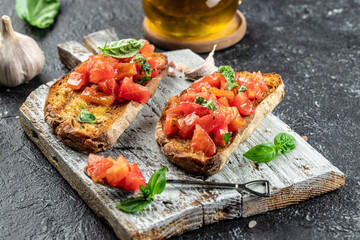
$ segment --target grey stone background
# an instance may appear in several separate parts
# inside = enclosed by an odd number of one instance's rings
[[[276,72],[282,76],[286,86],[285,100],[273,112],[301,135],[308,136],[310,144],[346,174],[346,185],[338,190],[287,208],[248,218],[224,221],[172,238],[175,239],[360,239],[360,149],[359,145],[360,139],[360,0],[330,0],[326,1],[294,0],[251,1],[246,0],[239,8],[248,20],[248,30],[243,40],[230,48],[215,53],[216,65],[231,65],[237,70]],[[14,29],[35,39],[45,53],[46,65],[41,74],[28,83],[12,89],[0,88],[0,239],[116,239],[112,229],[96,216],[86,204],[52,166],[21,129],[18,117],[18,109],[30,93],[39,86],[69,72],[59,61],[56,44],[70,40],[81,41],[83,35],[114,26],[120,38],[143,38],[142,23],[144,15],[140,1],[112,0],[61,0],[60,12],[53,26],[45,30],[33,28],[19,19],[14,10],[15,1],[0,0],[0,15],[9,15],[12,19]],[[248,224],[252,219],[258,223],[254,228],[248,228]]]

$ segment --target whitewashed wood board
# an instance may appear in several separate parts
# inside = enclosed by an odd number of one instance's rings
[[[105,219],[120,239],[161,239],[180,234],[220,220],[251,216],[287,206],[336,189],[342,186],[345,181],[344,174],[307,143],[287,125],[278,118],[272,114],[268,115],[263,122],[247,141],[243,142],[230,157],[228,163],[219,173],[207,178],[206,181],[232,182],[242,183],[259,179],[269,180],[271,184],[271,198],[261,198],[233,190],[205,189],[175,185],[167,185],[165,191],[160,195],[156,197],[156,201],[139,213],[130,214],[117,210],[116,206],[119,202],[133,196],[129,193],[114,190],[92,182],[84,173],[84,168],[87,163],[87,155],[79,153],[63,145],[51,131],[48,125],[44,122],[43,109],[45,100],[49,87],[55,82],[53,81],[41,86],[31,93],[20,109],[20,118],[22,127],[30,138],[34,141],[51,163],[97,214]],[[162,82],[154,95],[119,139],[113,147],[99,155],[116,157],[121,154],[125,156],[129,162],[137,162],[147,180],[153,172],[163,166],[168,166],[167,178],[176,179],[189,179],[196,180],[204,178],[190,175],[171,163],[164,157],[155,140],[154,134],[156,124],[162,109],[170,96],[178,94],[192,83],[180,77],[181,73],[177,72],[177,77],[166,77]],[[274,160],[268,163],[256,164],[244,158],[242,154],[252,147],[263,142],[273,141],[275,135],[281,132],[288,132],[296,138],[298,145],[293,151],[284,155],[280,155]],[[199,64],[203,59],[189,50],[180,50],[165,53],[171,61],[184,64],[189,67],[193,67]],[[82,54],[92,54],[85,49],[81,49]]]

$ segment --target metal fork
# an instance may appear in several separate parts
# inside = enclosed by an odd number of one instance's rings
[[[243,184],[233,183],[210,182],[202,181],[186,180],[168,179],[167,180],[167,184],[175,184],[192,185],[204,187],[209,188],[217,188],[228,189],[243,190],[251,193],[258,196],[263,197],[269,197],[271,193],[270,192],[270,182],[267,180],[257,180],[248,182]],[[250,185],[255,185],[263,187],[263,191],[261,192],[250,188]]]

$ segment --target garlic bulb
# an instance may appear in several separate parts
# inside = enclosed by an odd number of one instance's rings
[[[25,35],[15,32],[12,27],[10,18],[4,15],[1,19],[0,49],[0,86],[3,85],[7,87],[14,87],[30,80],[39,73],[43,69],[45,61],[44,54],[36,42],[31,38]]]

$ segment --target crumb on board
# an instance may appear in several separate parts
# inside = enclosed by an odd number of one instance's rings
[[[169,64],[170,67],[174,67],[175,65],[173,61],[170,61]]]
[[[300,136],[307,142],[308,141],[308,137],[306,136]]]
[[[257,224],[257,222],[253,220],[249,222],[248,227],[250,228],[254,228]]]
[[[264,131],[270,133],[272,132],[272,130],[268,128]]]
[[[184,64],[180,63],[176,65],[176,69],[177,71],[181,71],[185,69],[186,66]]]
[[[175,77],[176,75],[177,74],[173,71],[171,71],[170,74],[171,77]]]

